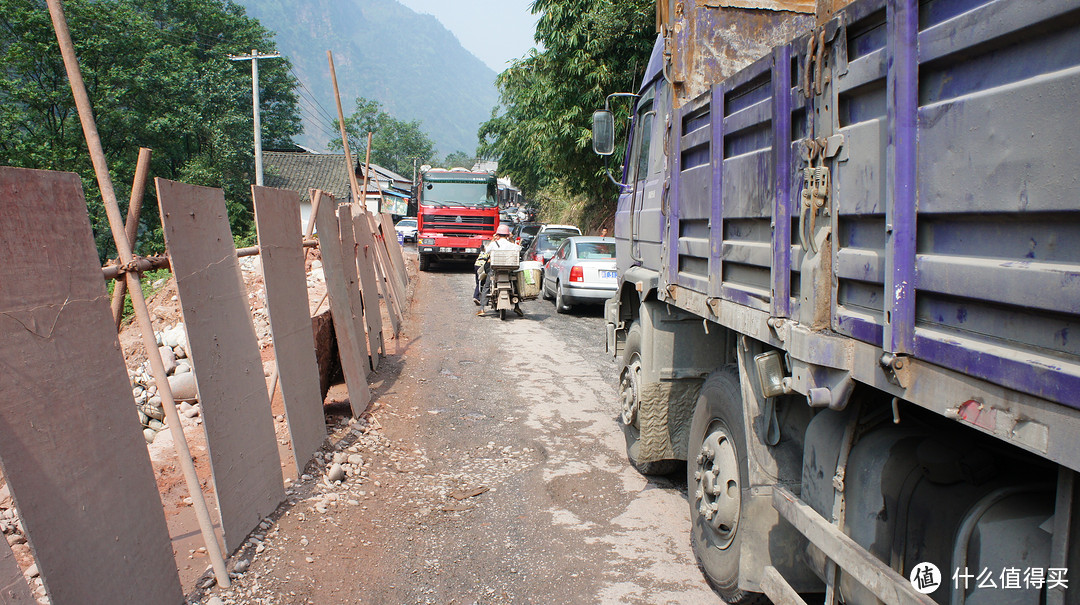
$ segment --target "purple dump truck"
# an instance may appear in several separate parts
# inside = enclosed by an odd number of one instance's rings
[[[619,291],[606,305],[609,350],[621,361],[621,418],[631,462],[647,475],[686,469],[692,545],[701,567],[720,595],[729,603],[798,602],[809,592],[832,603],[1062,603],[1080,600],[1067,589],[1080,575],[1080,534],[1071,521],[1080,504],[1075,472],[1080,469],[1080,0],[859,0],[818,6],[811,0],[658,0],[658,40],[640,90],[635,91],[616,221]],[[594,115],[595,146],[600,153],[612,153],[611,112]]]

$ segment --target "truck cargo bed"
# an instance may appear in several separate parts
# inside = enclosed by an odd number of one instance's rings
[[[861,0],[841,11],[824,26],[787,44],[673,110],[671,139],[678,142],[667,201],[660,290],[676,285],[712,300],[719,299],[796,321],[808,317],[809,285],[799,278],[806,250],[799,238],[804,169],[812,163],[830,169],[829,202],[818,219],[830,228],[831,281],[827,298],[829,331],[1060,404],[1080,409],[1080,166],[1080,110],[1080,3],[1075,1],[955,0]]]

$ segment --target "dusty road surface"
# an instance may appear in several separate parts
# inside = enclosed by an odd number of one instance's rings
[[[475,317],[468,267],[439,267],[419,276],[405,330],[370,380],[376,404],[364,420],[337,423],[323,462],[308,467],[308,479],[292,487],[288,501],[229,563],[241,570],[228,590],[213,587],[192,596],[198,602],[302,604],[365,603],[716,603],[720,601],[703,579],[689,548],[685,479],[647,480],[627,464],[616,418],[617,367],[604,351],[602,311],[597,306],[558,316],[548,300],[524,303],[526,318]],[[335,454],[349,474],[340,484],[325,479]]]

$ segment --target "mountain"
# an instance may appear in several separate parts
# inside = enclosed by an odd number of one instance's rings
[[[379,101],[387,112],[401,120],[421,120],[423,129],[432,137],[442,155],[461,150],[474,154],[479,124],[488,119],[499,98],[494,86],[495,72],[462,47],[457,38],[432,16],[419,14],[393,0],[234,0],[269,29],[276,31],[277,50],[291,59],[296,77],[303,83],[300,91],[305,131],[296,142],[321,151],[335,134],[329,121],[337,116],[325,50],[332,50],[344,113],[350,116],[357,96]]]

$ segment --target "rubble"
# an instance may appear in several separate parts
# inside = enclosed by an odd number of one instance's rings
[[[199,415],[199,407],[190,404],[197,401],[197,392],[194,375],[191,371],[191,363],[187,353],[188,341],[186,331],[181,321],[155,333],[155,339],[159,346],[159,352],[164,365],[174,399],[180,406],[178,412],[189,418],[194,418]],[[143,429],[143,436],[148,443],[153,443],[157,433],[167,428],[162,400],[158,393],[149,361],[145,361],[129,372],[129,378],[133,386],[132,393],[135,399],[139,419]]]

